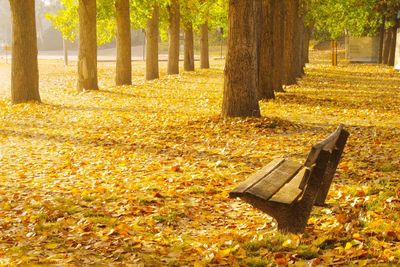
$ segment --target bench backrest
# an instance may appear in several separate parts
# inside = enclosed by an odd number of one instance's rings
[[[337,167],[340,159],[340,155],[342,154],[346,141],[349,134],[345,129],[344,131],[344,125],[340,124],[337,129],[326,138],[322,141],[318,143],[313,145],[310,151],[304,164],[306,167],[313,168],[317,161],[322,150],[323,151],[327,151],[332,155],[335,150],[335,154],[339,154],[339,158],[337,157],[330,157],[336,162],[330,162],[329,165]],[[304,189],[307,183],[309,177],[304,176],[299,188]]]

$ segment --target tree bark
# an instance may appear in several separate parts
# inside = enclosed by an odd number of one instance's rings
[[[293,72],[294,78],[298,78],[304,75],[304,65],[305,65],[303,61],[304,56],[303,55],[304,49],[303,49],[305,42],[305,31],[304,18],[299,9],[300,9],[300,5],[299,1],[296,1],[296,11],[295,9],[296,15],[296,22],[297,28],[296,26],[294,34],[295,32],[294,52],[295,62]]]
[[[331,56],[332,66],[336,66],[338,65],[337,56],[337,42],[336,40],[332,40],[331,43]]]
[[[297,69],[297,59],[296,55],[299,44],[295,42],[299,39],[297,39],[298,23],[298,0],[290,0],[285,2],[285,15],[284,22],[285,20],[284,35],[284,79],[284,84],[289,85],[296,83]]]
[[[168,61],[167,74],[171,75],[175,74],[179,74],[179,52],[180,30],[180,8],[178,0],[172,0],[170,6],[168,7],[169,15],[169,38],[168,57]]]
[[[78,91],[89,90],[98,90],[97,65],[97,46],[96,23],[96,0],[79,0],[79,6],[78,10],[79,16],[79,40],[78,73]]]
[[[306,26],[305,29],[305,33],[303,47],[303,67],[305,67],[305,64],[308,63],[309,63],[309,48],[312,31],[313,26]]]
[[[258,75],[257,66],[256,22],[255,20],[256,14],[255,15],[257,1],[251,0],[229,0],[229,23],[228,50],[224,74],[224,91],[222,109],[222,117],[260,117],[260,111],[257,96],[257,85],[256,80]]]
[[[280,0],[275,0],[275,5],[273,9],[272,27],[273,27],[272,33],[273,51],[273,61],[272,86],[275,92],[283,92],[283,84],[282,86],[284,70],[283,68],[284,44],[284,2]]]
[[[146,80],[151,80],[160,78],[159,77],[158,54],[158,49],[159,27],[158,29],[159,21],[159,13],[158,6],[154,5],[152,17],[148,21],[146,31]]]
[[[187,71],[193,71],[195,70],[194,59],[194,55],[193,26],[191,22],[185,24],[184,35],[184,70]]]
[[[263,19],[263,11],[263,0],[258,0],[260,1],[255,1],[254,6],[253,13],[254,28],[255,32],[254,33],[255,37],[256,53],[256,91],[257,99],[260,100],[260,98],[259,94],[261,85],[260,80],[261,58],[262,33],[263,27],[262,23]]]
[[[392,41],[392,31],[391,29],[387,29],[385,33],[383,55],[383,64],[388,64],[389,60],[390,49]]]
[[[394,66],[395,62],[396,43],[397,41],[397,30],[399,23],[397,19],[396,20],[395,24],[393,28],[391,28],[392,32],[392,38],[390,47],[389,52],[388,65],[390,66]]]
[[[273,34],[272,30],[273,30],[272,20],[273,18],[274,0],[262,0],[261,12],[260,21],[260,34],[256,34],[260,36],[259,59],[258,82],[258,100],[267,100],[275,98],[273,87],[273,40],[272,36]]]
[[[381,64],[383,63],[383,54],[384,46],[385,28],[385,17],[383,17],[382,22],[382,23],[379,28],[379,38],[380,36],[379,44],[379,48],[378,63]]]
[[[39,80],[38,61],[37,56],[38,52],[37,47],[37,37],[35,19],[35,0],[10,0],[10,5],[12,16],[12,60],[11,83],[11,99],[14,104],[32,101],[41,102],[39,91]]]
[[[201,57],[200,62],[202,70],[203,69],[208,69],[210,68],[209,57],[209,47],[208,26],[208,22],[206,21],[205,23],[200,26],[200,30],[201,34],[200,43],[201,48],[200,49],[200,53]]]
[[[117,31],[116,35],[117,51],[116,70],[116,74],[115,81],[117,86],[124,85],[132,85],[132,78],[131,71],[132,73],[131,60],[131,31],[130,10],[129,0],[116,0],[115,5],[116,13]]]

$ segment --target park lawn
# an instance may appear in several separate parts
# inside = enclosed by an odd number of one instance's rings
[[[165,62],[161,63],[162,79],[144,82],[144,63],[133,62],[133,86],[113,87],[113,63],[99,63],[100,91],[76,93],[75,66],[63,67],[60,62],[42,61],[40,65],[42,104],[11,105],[7,93],[0,96],[0,265],[106,265],[118,263],[140,266],[259,266],[294,263],[302,267],[305,263],[368,266],[389,263],[400,264],[400,187],[399,182],[400,156],[400,74],[387,67],[372,65],[350,65],[343,62],[336,69],[321,61],[323,54],[313,55],[314,64],[307,65],[306,76],[295,86],[290,86],[273,101],[260,103],[263,117],[259,119],[220,119],[223,84],[223,61],[212,61],[212,69],[165,77]],[[228,192],[249,175],[274,158],[284,156],[303,161],[311,145],[333,131],[339,123],[344,123],[351,134],[327,200],[329,205],[324,208],[314,208],[304,235],[287,235],[278,233],[273,219],[239,200],[228,199]],[[0,68],[8,68],[2,62]]]

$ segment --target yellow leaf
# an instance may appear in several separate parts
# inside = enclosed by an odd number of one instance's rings
[[[218,254],[223,258],[228,256],[231,252],[231,250],[229,247],[228,249],[220,250]]]
[[[345,250],[348,250],[352,248],[353,244],[351,242],[347,242],[345,248]]]
[[[358,266],[364,267],[362,266],[367,266],[368,262],[368,260],[360,260],[359,262],[358,260],[358,264],[357,262]]]
[[[59,245],[56,243],[48,243],[50,244],[46,244],[45,247],[47,249],[56,249]]]
[[[207,265],[201,262],[195,262],[193,266],[196,267],[204,267]]]

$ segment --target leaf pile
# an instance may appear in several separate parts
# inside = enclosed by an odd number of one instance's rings
[[[400,209],[399,162],[400,148],[400,123],[397,116],[400,112],[400,75],[389,68],[373,65],[343,65],[334,68],[321,64],[310,64],[306,70],[307,75],[295,86],[288,87],[275,101],[261,103],[263,119],[221,119],[219,115],[222,97],[222,62],[212,69],[163,78],[152,82],[143,82],[143,63],[134,63],[134,86],[113,87],[113,66],[109,63],[101,63],[99,74],[101,91],[76,94],[75,89],[75,67],[64,68],[57,62],[41,62],[41,93],[44,104],[10,105],[7,95],[0,100],[0,265],[30,264],[101,265],[120,263],[141,266],[254,266],[300,264],[366,265],[384,263],[398,264],[400,260],[400,228],[397,223]],[[239,182],[275,157],[287,156],[300,161],[304,160],[311,144],[323,138],[340,123],[345,123],[351,135],[328,198],[328,207],[314,209],[305,235],[286,235],[278,233],[274,221],[241,201],[228,199],[228,192]],[[1,69],[9,67],[2,63]]]

